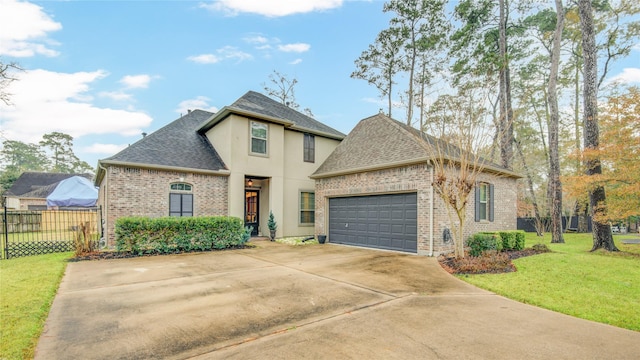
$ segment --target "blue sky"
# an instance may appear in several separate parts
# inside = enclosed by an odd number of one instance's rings
[[[275,70],[299,81],[296,87],[296,99],[302,108],[310,108],[317,119],[345,133],[349,132],[359,120],[376,113],[384,107],[375,88],[363,81],[349,78],[356,58],[372,43],[379,31],[387,27],[390,15],[382,13],[383,1],[295,0],[149,1],[31,1],[0,0],[0,55],[4,61],[17,61],[25,70],[9,88],[14,106],[0,105],[2,138],[36,143],[44,133],[59,131],[74,135],[75,153],[94,167],[99,159],[110,156],[141,137],[142,132],[150,133],[176,119],[188,109],[216,110],[230,104],[249,90],[263,92],[263,84],[269,85],[269,75]],[[612,77],[624,74],[640,81],[639,49],[638,45],[630,58],[615,65]]]

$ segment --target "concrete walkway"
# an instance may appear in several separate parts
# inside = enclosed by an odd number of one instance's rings
[[[469,285],[445,273],[433,258],[325,244],[296,247],[261,241],[252,249],[207,253],[70,263],[54,302],[36,351],[36,359],[316,359],[635,359],[640,356],[640,333],[578,319],[512,301]]]

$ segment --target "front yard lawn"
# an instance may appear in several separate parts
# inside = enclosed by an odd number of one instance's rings
[[[546,244],[553,252],[521,258],[513,261],[517,269],[516,272],[497,274],[467,275],[457,275],[463,280],[479,287],[518,301],[581,318],[608,324],[640,332],[640,253],[640,244],[622,244],[621,240],[627,238],[640,238],[638,234],[622,236],[614,236],[615,242],[621,252],[613,253],[602,251],[590,252],[592,245],[592,234],[564,234],[565,244],[550,244],[550,235],[539,238],[533,233],[527,233],[526,247],[530,247],[538,243]]]
[[[71,253],[58,253],[52,254],[4,260],[0,260],[0,359],[32,359],[39,338],[67,264],[67,260],[74,254]]]

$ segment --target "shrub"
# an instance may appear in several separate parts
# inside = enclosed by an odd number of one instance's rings
[[[118,219],[115,226],[116,242],[117,251],[129,251],[135,254],[168,253],[196,251],[203,251],[241,246],[248,240],[247,232],[241,219],[233,217],[216,216],[218,217],[165,217],[161,218],[127,217]]]
[[[499,235],[495,233],[476,233],[466,241],[470,249],[469,254],[474,257],[480,256],[484,251],[493,250],[500,251],[502,248],[502,242]]]
[[[521,230],[514,230],[510,231],[505,231],[497,232],[502,239],[503,247],[504,250],[520,250],[524,249],[525,241],[525,232]]]

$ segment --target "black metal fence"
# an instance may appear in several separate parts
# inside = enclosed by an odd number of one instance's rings
[[[519,217],[517,220],[517,230],[523,230],[526,232],[536,232],[536,219],[532,217],[523,218]],[[562,216],[562,225],[564,230],[571,231],[576,231],[578,227],[578,216]],[[542,226],[544,231],[546,232],[550,231],[551,225],[551,218],[543,218],[541,226]],[[589,215],[586,220],[587,220],[587,232],[592,232],[592,221]]]
[[[101,224],[101,208],[82,209],[42,210],[9,210],[5,208],[0,219],[1,228],[0,241],[1,259],[38,255],[59,252],[75,251],[76,245],[76,240],[82,239],[97,244],[101,238],[103,230]]]

